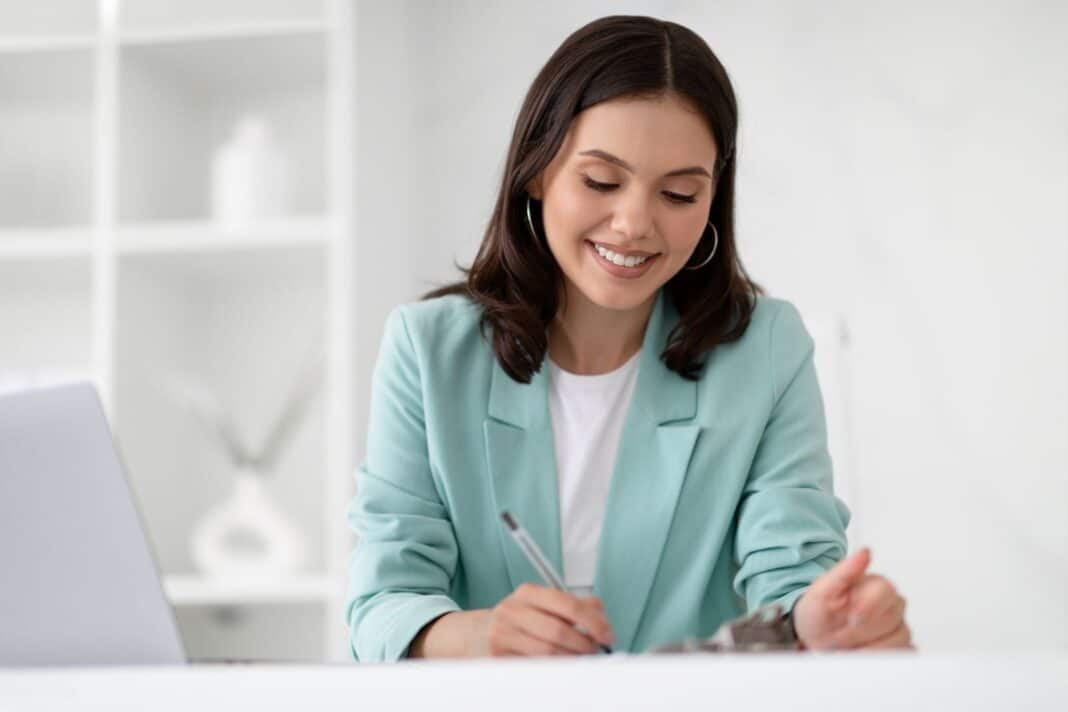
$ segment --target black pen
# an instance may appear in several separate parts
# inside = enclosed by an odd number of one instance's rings
[[[517,543],[521,550],[547,584],[561,591],[569,592],[564,582],[554,569],[527,531],[523,529],[509,512],[503,511],[500,515],[513,538]],[[611,653],[612,649],[608,646],[598,643],[602,653]],[[589,635],[581,626],[575,626],[576,630],[584,634]]]

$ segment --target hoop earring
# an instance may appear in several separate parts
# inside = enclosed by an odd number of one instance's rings
[[[714,256],[718,248],[718,231],[711,221],[709,221],[709,225],[712,227],[714,235],[714,244],[713,249],[710,254],[701,264],[694,266],[687,266],[682,269],[693,271],[702,268],[710,262]]]
[[[533,224],[531,213],[531,198],[529,193],[526,200],[526,217],[528,226],[531,234],[536,241],[538,239]]]

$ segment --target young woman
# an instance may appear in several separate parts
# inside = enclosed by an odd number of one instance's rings
[[[440,656],[591,653],[606,645],[632,653],[692,636],[709,637],[724,621],[766,604],[780,603],[807,648],[911,647],[904,600],[884,577],[867,573],[869,550],[846,557],[849,510],[834,495],[822,400],[813,363],[813,342],[793,304],[770,297],[747,276],[736,251],[733,226],[737,109],[729,77],[711,50],[692,30],[648,17],[614,16],[591,22],[567,38],[534,80],[517,120],[494,213],[466,279],[391,312],[375,369],[366,460],[360,465],[349,520],[360,538],[351,560],[347,616],[354,658],[364,662]],[[547,587],[498,517],[509,511],[563,575],[568,591]]]

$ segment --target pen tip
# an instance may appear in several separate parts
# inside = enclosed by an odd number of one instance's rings
[[[505,524],[507,525],[510,530],[516,530],[518,527],[515,521],[512,517],[508,511],[502,511],[500,515]]]

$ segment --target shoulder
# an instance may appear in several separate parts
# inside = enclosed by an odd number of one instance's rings
[[[786,299],[766,296],[758,296],[750,325],[755,337],[761,342],[761,350],[766,352],[775,394],[779,394],[800,366],[813,355],[814,343],[800,312],[793,302]]]
[[[803,322],[799,311],[793,302],[783,298],[764,295],[757,295],[750,322],[749,329],[767,336],[774,330],[781,329],[784,325],[788,328],[794,328]]]
[[[732,350],[745,352],[751,358],[755,353],[768,350],[776,345],[790,345],[805,341],[806,335],[802,318],[799,311],[791,301],[781,298],[764,295],[756,295],[748,323],[743,334],[736,341],[725,344]]]
[[[770,397],[776,398],[797,367],[811,354],[813,345],[798,308],[790,300],[757,294],[745,332],[737,340],[716,346],[720,374],[730,374],[731,378],[755,387],[767,386]]]
[[[403,345],[419,354],[440,356],[467,349],[480,338],[481,306],[463,295],[447,295],[430,299],[402,304],[393,308],[387,318],[385,328],[385,340],[390,343]]]
[[[469,328],[473,325],[477,328],[481,313],[480,307],[466,296],[453,294],[434,298],[402,304],[394,307],[390,315],[390,320],[402,320],[413,335],[425,336],[429,333]]]

